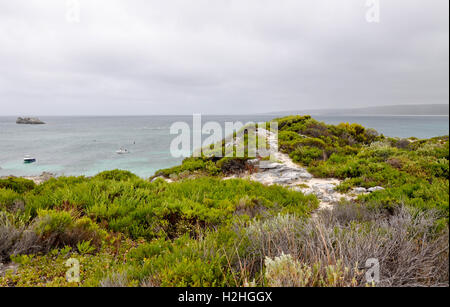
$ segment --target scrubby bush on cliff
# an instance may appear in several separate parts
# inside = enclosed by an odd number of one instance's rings
[[[4,179],[0,179],[0,189],[9,189],[14,191],[18,193],[23,193],[32,190],[36,187],[36,184],[31,180],[29,180],[21,178],[13,177],[9,177],[11,178]]]
[[[232,284],[232,275],[226,273],[226,257],[214,248],[218,247],[211,245],[212,241],[198,240],[193,240],[185,236],[171,242],[163,240],[159,240],[146,244],[142,245],[136,249],[131,251],[129,255],[129,268],[127,272],[127,276],[132,279],[138,280],[140,284],[152,284],[152,286],[174,286],[179,287],[183,286],[196,287],[209,287],[226,286]]]
[[[184,159],[181,165],[166,169],[160,170],[156,172],[154,177],[162,176],[168,178],[172,175],[178,175],[181,173],[185,172],[204,171],[206,168],[206,162],[201,158],[187,158],[185,159]]]
[[[103,238],[106,236],[106,232],[86,217],[77,219],[69,212],[63,211],[53,211],[43,210],[39,212],[39,216],[27,223],[20,222],[20,217],[13,214],[0,213],[0,262],[6,262],[10,261],[10,257],[19,254],[27,254],[46,253],[55,248],[61,248],[66,246],[75,247],[80,243],[87,242],[93,247],[92,251],[98,250],[101,247]]]
[[[280,148],[296,162],[305,165],[312,174],[318,177],[331,177],[343,180],[342,184],[337,189],[343,192],[347,192],[354,187],[370,188],[381,185],[386,190],[359,197],[359,201],[365,202],[392,210],[401,205],[407,205],[425,210],[433,208],[438,209],[443,219],[448,220],[449,212],[448,182],[449,174],[449,144],[448,137],[439,137],[426,140],[385,138],[374,131],[355,124],[326,125],[318,122],[307,116],[292,116],[278,119],[280,132],[279,136]]]
[[[248,167],[246,162],[249,158],[229,157],[218,158],[214,157],[210,158],[202,157],[192,157],[184,159],[181,165],[170,168],[157,171],[152,178],[161,177],[176,179],[182,179],[196,175],[203,176],[216,176],[240,173],[246,171]]]
[[[358,285],[357,279],[361,273],[357,268],[352,271],[349,267],[344,267],[339,260],[336,264],[326,266],[319,262],[311,266],[302,263],[297,260],[293,259],[291,255],[282,254],[273,259],[268,257],[265,260],[265,282],[267,286],[272,287],[349,287]],[[325,267],[323,272],[320,270]]]
[[[337,125],[329,125],[315,120],[309,116],[289,116],[283,118],[275,119],[278,123],[279,131],[285,131],[294,132],[305,137],[321,139],[324,143],[337,146],[369,144],[377,140],[383,139],[383,136],[379,136],[377,132],[372,129],[367,129],[358,124],[352,124],[344,123]],[[291,133],[291,141],[295,138]]]
[[[121,232],[135,239],[142,237],[149,239],[160,236],[172,238],[188,233],[194,236],[202,230],[231,222],[235,217],[239,201],[244,197],[254,200],[262,207],[261,212],[269,213],[282,211],[293,212],[303,215],[314,209],[318,204],[314,196],[304,196],[300,193],[286,190],[280,187],[265,187],[261,184],[240,180],[224,180],[213,178],[202,178],[194,180],[187,180],[170,184],[160,181],[151,183],[142,179],[127,176],[119,180],[109,172],[92,178],[62,178],[54,179],[42,184],[34,190],[22,195],[25,208],[21,214],[30,220],[37,217],[40,221],[38,228],[40,235],[47,236],[47,228],[52,238],[58,234],[56,241],[68,241],[66,230],[70,229],[79,216],[90,219],[110,231]],[[13,199],[18,195],[12,195],[4,198]],[[4,192],[0,189],[0,202]]]
[[[245,249],[239,257],[239,266],[246,268],[245,279],[249,281],[255,279],[256,284],[273,286],[284,285],[299,286],[303,285],[322,286],[328,285],[347,286],[352,285],[365,286],[365,262],[372,258],[379,259],[381,278],[379,286],[439,286],[448,285],[448,259],[449,255],[448,238],[448,225],[443,230],[436,227],[437,218],[433,210],[426,213],[412,212],[405,208],[401,208],[392,215],[382,210],[371,210],[354,205],[340,205],[332,212],[323,211],[315,220],[303,220],[291,215],[280,215],[268,220],[256,221],[238,231],[243,237],[236,242],[245,242]],[[275,267],[267,266],[267,258],[272,259],[289,255],[287,261],[280,261],[280,266],[287,270],[281,271]],[[257,272],[266,269],[266,278]],[[336,273],[331,275],[333,279],[329,279],[330,270]]]
[[[24,203],[23,194],[21,194],[9,189],[0,189],[0,212],[3,211],[13,211],[15,212],[24,208]]]
[[[301,146],[290,153],[289,155],[294,162],[299,162],[303,164],[304,165],[308,165],[313,161],[319,160],[319,159],[323,158],[323,150],[322,150],[318,148],[307,146]]]
[[[353,204],[344,204],[339,206],[332,212],[322,211],[312,220],[289,214],[281,214],[247,223],[243,221],[203,233],[198,239],[185,235],[174,240],[168,240],[163,238],[142,244],[129,252],[126,264],[122,266],[118,272],[126,275],[128,283],[146,286],[239,286],[247,285],[260,286],[364,286],[369,285],[386,286],[448,286],[448,226],[438,227],[435,212],[422,213],[402,208],[392,214],[384,210],[367,208]],[[365,275],[367,269],[365,265],[368,259],[377,259],[380,265],[380,282],[376,284],[368,284]]]
[[[104,171],[94,177],[96,178],[106,180],[124,181],[127,180],[137,179],[138,177],[134,174],[128,171],[120,170],[114,170],[110,171]]]
[[[289,154],[293,160],[307,166],[314,165],[320,161],[325,161],[334,154],[352,155],[357,154],[360,148],[364,145],[368,145],[376,141],[384,139],[384,136],[380,136],[374,129],[367,129],[360,125],[344,123],[337,125],[328,125],[317,121],[308,116],[290,116],[284,118],[276,119],[279,126],[279,146],[282,151]]]
[[[106,236],[106,232],[100,229],[99,226],[90,219],[86,217],[78,218],[74,216],[75,212],[47,210],[42,210],[38,212],[38,216],[34,225],[32,226],[34,231],[46,245],[52,248],[68,246],[75,247],[80,243],[87,242],[95,249],[99,249],[102,243],[102,239]]]

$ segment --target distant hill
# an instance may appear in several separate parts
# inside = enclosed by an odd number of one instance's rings
[[[276,112],[275,114],[279,115],[298,114],[321,115],[374,115],[376,116],[387,115],[449,115],[449,104],[430,104],[428,105],[401,105],[379,106],[375,107],[353,108],[325,109],[298,110],[294,111],[290,111]]]

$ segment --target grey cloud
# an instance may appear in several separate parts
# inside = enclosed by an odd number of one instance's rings
[[[81,24],[70,24],[65,21],[65,2],[58,0],[16,0],[1,2],[0,7],[0,115],[29,113],[34,114],[130,114],[249,113],[313,108],[348,107],[395,104],[434,103],[448,103],[449,94],[448,87],[449,77],[448,0],[381,0],[381,23],[375,24],[365,22],[365,0],[342,1],[328,0],[305,1],[289,0],[146,0],[81,0]]]

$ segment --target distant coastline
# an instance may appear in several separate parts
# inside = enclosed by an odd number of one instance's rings
[[[449,104],[420,104],[418,105],[391,105],[372,107],[350,108],[340,108],[320,109],[290,110],[271,113],[277,115],[302,114],[306,114],[314,116],[320,115],[347,116],[432,116],[449,117]]]
[[[221,116],[231,117],[236,116],[252,117],[263,116],[286,116],[296,114],[316,116],[365,116],[369,117],[382,116],[422,116],[449,117],[449,104],[432,104],[428,105],[422,104],[417,105],[388,105],[376,107],[344,108],[309,109],[303,109],[280,111],[276,111],[252,113],[226,114],[202,113],[203,116],[212,116],[216,117]],[[45,118],[65,117],[66,118],[92,118],[123,117],[189,117],[193,114],[110,114],[104,115],[86,114],[66,115],[56,114],[52,115],[44,114],[38,116]],[[17,118],[18,114],[8,114],[6,115],[0,115],[0,118]]]

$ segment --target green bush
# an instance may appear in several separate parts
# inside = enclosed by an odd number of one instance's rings
[[[311,162],[315,161],[323,157],[323,150],[322,150],[318,148],[306,146],[302,146],[304,147],[300,147],[292,152],[291,152],[289,156],[291,157],[294,162],[298,162],[302,164],[307,166],[311,164]]]
[[[4,211],[14,210],[14,207],[20,206],[20,205],[24,204],[24,199],[23,194],[21,194],[13,190],[9,189],[0,189],[0,211],[6,210]]]
[[[359,202],[366,202],[390,209],[403,205],[415,207],[427,210],[434,208],[439,210],[446,219],[448,216],[449,140],[447,136],[434,138],[426,140],[385,138],[372,129],[367,129],[357,124],[344,123],[337,125],[328,125],[316,121],[309,116],[289,116],[278,120],[280,131],[279,135],[280,149],[289,155],[294,161],[309,167],[308,170],[317,177],[330,177],[344,180],[337,189],[342,192],[347,192],[352,188],[358,186],[368,188],[379,186],[385,187],[385,191],[370,194],[359,198]]]
[[[178,175],[184,172],[188,172],[188,173],[196,171],[202,171],[206,169],[206,165],[205,161],[201,158],[187,158],[185,159],[184,159],[181,165],[166,169],[163,169],[156,172],[154,177],[162,176],[167,178],[171,176],[172,175]]]
[[[89,218],[85,217],[78,219],[74,217],[74,212],[47,210],[39,210],[37,218],[33,229],[36,234],[45,241],[49,248],[58,247],[70,246],[74,247],[80,245],[84,251],[90,252],[101,246],[103,238],[106,236],[106,232],[103,230]]]
[[[171,242],[159,240],[144,244],[129,253],[129,266],[127,272],[127,276],[132,279],[138,280],[140,284],[146,285],[168,287],[217,287],[230,285],[232,282],[232,275],[226,272],[226,268],[227,262],[225,256],[212,250],[208,251],[208,243],[203,240],[193,240],[186,236],[184,236]]]
[[[120,170],[113,170],[111,171],[106,171],[102,172],[95,176],[95,178],[106,180],[124,181],[125,180],[137,179],[138,177],[132,173],[128,171]]]
[[[39,229],[43,234],[47,230],[51,233],[63,231],[65,226],[80,222],[69,213],[85,217],[113,232],[120,232],[135,239],[142,237],[149,239],[156,237],[165,237],[174,238],[187,233],[195,237],[203,230],[232,222],[238,215],[241,219],[246,213],[238,208],[241,199],[246,197],[258,203],[258,212],[266,214],[277,211],[287,211],[305,215],[318,205],[315,196],[307,196],[279,187],[266,187],[258,183],[241,180],[222,180],[218,178],[202,178],[169,183],[158,181],[152,183],[142,179],[127,179],[120,181],[113,179],[104,180],[100,175],[93,178],[59,178],[50,180],[24,195],[25,206],[23,214],[31,219],[37,216],[42,219]],[[8,195],[10,201],[17,195]],[[0,193],[0,197],[5,193]]]
[[[35,228],[36,233],[42,237],[46,237],[53,234],[62,234],[73,224],[73,220],[72,215],[68,212],[63,211],[43,210],[39,210],[38,213],[39,221]]]
[[[32,180],[22,179],[24,178],[9,177],[11,178],[4,179],[0,179],[0,189],[9,189],[14,191],[20,194],[33,190],[36,186],[36,185]]]

